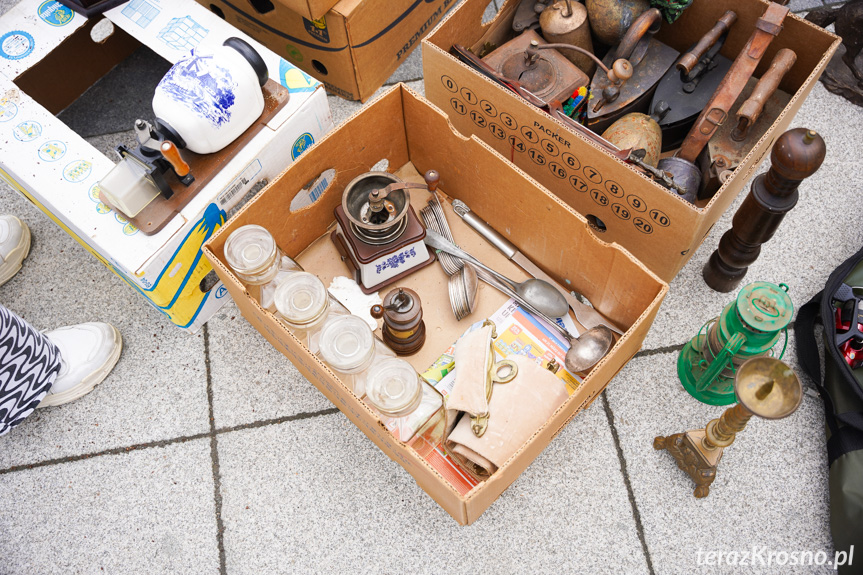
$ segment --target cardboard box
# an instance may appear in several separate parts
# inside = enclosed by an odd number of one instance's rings
[[[475,137],[465,138],[453,129],[443,113],[403,85],[394,87],[317,144],[251,201],[204,245],[205,252],[244,316],[388,456],[400,464],[415,478],[419,485],[462,525],[472,522],[510,485],[573,416],[589,405],[624,364],[638,351],[668,287],[624,249],[599,241],[588,231],[587,221]],[[278,245],[326,283],[335,274],[348,275],[348,268],[341,262],[326,233],[334,228],[334,208],[340,204],[344,185],[385,158],[392,172],[404,165],[421,173],[433,167],[441,173],[440,189],[446,197],[462,199],[555,278],[571,284],[611,318],[629,330],[554,415],[493,477],[463,496],[414,451],[393,438],[374,413],[345,386],[331,370],[299,342],[280,322],[252,299],[224,262],[223,249],[230,232],[246,224],[264,225],[274,235]],[[428,339],[419,353],[406,359],[423,372],[472,322],[455,322],[446,294],[447,277],[436,263],[410,275],[400,285],[417,290],[422,301]],[[518,279],[526,276],[450,212],[449,222],[456,241],[485,262]],[[332,169],[335,175],[316,203],[296,212],[285,208],[305,184]],[[489,316],[506,298],[487,286],[482,286],[478,300],[480,308],[471,317],[474,322]],[[418,202],[411,190],[412,205],[418,210],[424,202]]]
[[[240,0],[197,0],[203,5],[220,14],[230,23],[260,41],[277,54],[323,82],[328,91],[347,99],[366,101],[387,79],[440,20],[456,0],[342,0],[320,19],[311,20],[277,3],[273,9],[263,14],[257,12]]]
[[[56,2],[23,1],[0,18],[0,29],[7,31],[0,42],[0,133],[0,176],[23,194],[94,255],[178,326],[196,331],[225,301],[226,292],[199,251],[203,242],[227,220],[228,213],[246,199],[251,189],[276,176],[299,154],[333,127],[323,86],[190,0],[136,0],[105,13],[116,29],[101,45],[89,35],[95,24]],[[268,64],[271,79],[277,79],[290,90],[290,101],[162,231],[147,237],[99,200],[98,182],[114,167],[115,158],[108,158],[54,116],[143,42],[173,63],[193,47],[214,46],[235,35],[248,39],[260,52]],[[130,130],[135,118],[129,118]]]
[[[322,18],[325,14],[337,4],[341,0],[275,0],[276,3],[282,5],[295,12],[306,19],[314,20]],[[276,8],[271,0],[248,0],[247,4],[250,4],[255,13],[261,15],[265,15]]]
[[[512,93],[464,65],[448,52],[455,43],[476,49],[486,32],[498,43],[511,34],[511,22],[519,0],[508,0],[494,21],[481,25],[486,0],[464,0],[425,41],[422,49],[426,97],[448,113],[454,126],[464,134],[476,134],[580,213],[603,222],[605,229],[593,227],[599,238],[624,246],[663,279],[669,282],[687,262],[717,220],[746,185],[778,136],[785,131],[840,43],[840,38],[790,13],[781,33],[774,39],[755,73],[759,78],[780,48],[793,48],[798,60],[779,86],[793,97],[765,135],[756,143],[736,171],[707,205],[698,209],[615,158]],[[674,25],[664,24],[656,38],[679,51],[685,51],[705,33],[727,9],[734,10],[738,17],[721,52],[733,60],[746,42],[769,3],[762,0],[695,0]]]

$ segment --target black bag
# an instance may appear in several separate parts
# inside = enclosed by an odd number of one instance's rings
[[[863,312],[860,308],[863,297],[863,287],[855,291],[851,286],[863,286],[863,249],[833,271],[823,289],[799,310],[795,326],[797,353],[802,368],[815,384],[824,402],[827,427],[827,445],[829,472],[830,518],[834,547],[838,553],[847,552],[854,560],[852,564],[839,566],[838,570],[841,575],[863,574],[863,367],[852,369],[846,361],[840,346],[856,335],[863,341],[863,334],[857,330],[857,323],[863,323]],[[816,322],[824,325],[825,374],[822,382],[818,347],[814,330]],[[841,327],[837,327],[837,308],[840,314]],[[855,558],[852,554],[852,544],[857,552]],[[863,348],[859,356],[863,360]]]

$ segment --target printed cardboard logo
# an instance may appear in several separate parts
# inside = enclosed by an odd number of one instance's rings
[[[37,12],[40,18],[49,25],[56,27],[64,26],[71,22],[74,17],[74,12],[69,8],[61,4],[55,0],[46,0],[39,5]]]
[[[16,139],[22,142],[29,142],[40,136],[43,130],[40,123],[33,121],[25,121],[20,123],[14,128],[13,133]]]
[[[5,33],[0,38],[0,57],[10,60],[18,60],[26,57],[33,52],[35,45],[35,40],[28,32],[20,30],[14,30]]]
[[[172,48],[182,51],[188,51],[198,46],[210,30],[203,27],[190,16],[186,16],[174,18],[158,33],[158,37],[166,44]]]
[[[161,11],[145,0],[131,0],[122,11],[122,14],[135,24],[142,28],[146,28]]]
[[[17,105],[5,98],[0,100],[0,122],[6,122],[11,120],[17,115],[18,109]]]
[[[121,224],[123,224],[123,233],[128,236],[133,235],[138,232],[138,228],[136,227],[124,217],[118,213],[115,212],[114,218]]]
[[[304,92],[313,92],[319,85],[318,81],[292,65],[283,59],[280,59],[279,70],[279,79],[282,85],[287,88],[293,93]]]
[[[290,44],[286,44],[286,53],[293,61],[298,62],[302,62],[304,58],[302,52],[294,46]],[[285,63],[283,60],[280,64],[280,72]]]
[[[63,178],[70,182],[75,183],[85,180],[89,176],[92,171],[92,164],[85,160],[76,160],[66,165],[63,171]]]
[[[303,133],[294,143],[291,152],[291,156],[294,160],[314,143],[314,139],[310,133]]]
[[[325,16],[317,20],[310,20],[303,18],[304,27],[310,36],[323,43],[329,43],[330,41],[328,30],[326,24]]]
[[[38,151],[38,155],[43,161],[50,162],[56,161],[62,158],[65,154],[67,150],[66,144],[64,142],[57,140],[52,140],[41,145]]]

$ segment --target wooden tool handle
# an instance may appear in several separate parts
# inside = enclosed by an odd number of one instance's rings
[[[775,92],[783,78],[795,63],[797,58],[796,54],[793,50],[784,48],[777,53],[768,69],[757,83],[750,96],[741,106],[737,113],[738,120],[745,117],[750,125],[758,119],[766,103]]]
[[[677,69],[682,71],[687,75],[691,73],[693,68],[700,60],[730,28],[737,21],[737,15],[734,11],[728,10],[716,23],[697,43],[691,50],[683,55],[676,64]]]
[[[176,146],[173,142],[167,140],[161,143],[160,149],[162,156],[170,163],[177,175],[181,178],[186,176],[190,173],[190,168],[189,164],[185,162]]]
[[[424,180],[425,180],[428,191],[433,193],[436,191],[440,181],[440,174],[435,170],[428,170],[424,175]]]
[[[643,13],[632,24],[619,44],[615,53],[615,58],[621,59],[629,59],[638,43],[649,31],[651,35],[657,32],[661,24],[661,14],[657,8],[651,8]]]

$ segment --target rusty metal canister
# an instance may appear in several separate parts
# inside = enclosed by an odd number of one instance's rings
[[[592,53],[593,49],[590,28],[588,21],[587,9],[582,4],[568,0],[560,0],[544,10],[540,16],[540,25],[543,37],[548,43],[562,43],[575,45]],[[575,65],[589,76],[593,75],[596,68],[595,62],[587,56],[572,50],[562,50],[561,53]]]
[[[596,39],[610,47],[619,44],[625,34],[635,20],[644,12],[650,8],[649,0],[586,0],[586,7],[590,25]]]
[[[646,114],[638,113],[631,113],[625,115],[613,123],[602,135],[604,139],[622,149],[645,150],[644,162],[652,166],[656,167],[661,153],[662,137],[661,129],[656,120]]]

